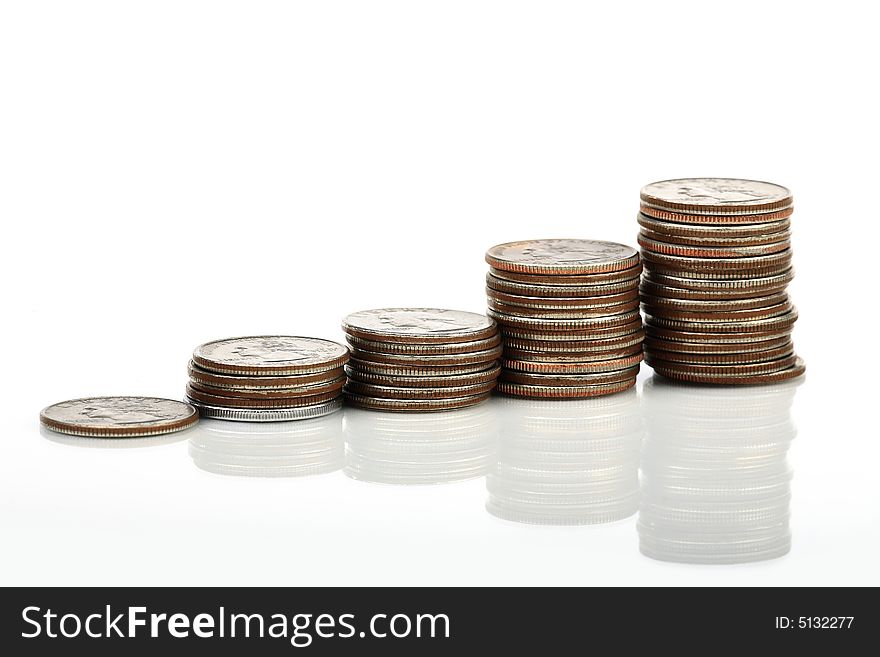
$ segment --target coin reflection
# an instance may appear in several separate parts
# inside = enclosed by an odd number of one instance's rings
[[[327,473],[341,469],[343,464],[342,413],[334,413],[323,417],[305,420],[267,423],[227,422],[216,420],[201,420],[189,442],[189,453],[198,468],[216,474],[255,477],[299,477]]]
[[[654,559],[687,563],[723,564],[752,562],[780,557],[790,550],[789,512],[791,471],[787,461],[787,451],[796,432],[789,413],[799,380],[768,386],[744,387],[703,387],[676,383],[654,375],[643,387],[643,402],[647,433],[642,462],[642,497],[638,526],[641,553]]]
[[[375,411],[355,408],[345,408],[345,474],[353,479],[385,484],[432,484],[458,481],[484,476],[495,457],[497,435],[495,407],[496,400],[492,399],[478,406],[450,411],[412,414]]]
[[[498,459],[487,478],[488,498],[486,506],[489,513],[503,519],[524,523],[548,525],[582,525],[612,522],[634,515],[638,507],[638,468],[643,430],[637,393],[632,389],[623,393],[590,399],[565,401],[536,401],[508,398],[502,400]]]

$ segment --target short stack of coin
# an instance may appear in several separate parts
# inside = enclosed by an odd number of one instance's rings
[[[737,179],[697,178],[656,182],[642,188],[639,241],[644,268],[641,290],[646,326],[645,355],[647,363],[663,376],[682,381],[715,384],[753,384],[770,383],[800,376],[804,371],[803,361],[796,356],[790,334],[798,315],[785,290],[793,277],[790,223],[792,196],[788,189],[771,183]]]
[[[498,390],[504,394],[532,398],[584,398],[620,392],[634,385],[642,357],[643,328],[639,311],[638,288],[641,269],[638,252],[630,246],[610,242],[576,239],[542,239],[501,244],[487,250],[486,259],[491,268],[487,276],[488,313],[500,326],[504,350]]]
[[[346,368],[348,379],[345,389],[347,403],[361,408],[390,411],[436,411],[467,407],[487,400],[495,386],[499,371],[498,359],[502,354],[497,324],[486,316],[468,312],[429,308],[387,308],[355,312],[344,319],[343,328],[353,356]]]
[[[186,389],[187,400],[198,408],[204,417],[241,421],[283,421],[320,417],[338,410],[342,407],[341,396],[345,380],[344,367],[350,356],[345,346],[324,339],[290,336],[254,336],[218,340],[196,347],[189,365],[189,382]]]

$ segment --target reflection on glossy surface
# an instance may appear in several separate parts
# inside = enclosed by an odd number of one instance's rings
[[[46,439],[54,443],[83,448],[112,449],[131,449],[153,447],[171,444],[183,441],[192,436],[197,428],[190,428],[180,431],[156,436],[138,437],[121,437],[105,438],[74,436],[53,431],[40,425],[40,433]]]
[[[345,474],[354,479],[379,483],[400,484],[429,484],[459,481],[485,475],[495,457],[497,434],[495,411],[495,399],[470,408],[436,413],[402,413],[380,412],[354,408],[345,408]]]
[[[518,522],[549,525],[581,525],[611,522],[633,515],[638,507],[638,465],[643,431],[637,393],[632,389],[620,394],[583,400],[561,401],[533,401],[509,398],[501,400],[501,427],[499,459],[486,480],[489,496],[486,507],[490,513],[501,518]]]
[[[751,387],[723,387],[691,386],[672,382],[655,375],[642,389],[647,433],[642,464],[642,498],[638,526],[641,553],[655,559],[688,563],[737,563],[758,561],[782,556],[790,550],[789,511],[791,474],[786,455],[796,431],[790,417],[790,409],[799,380],[769,386]]]
[[[306,420],[268,423],[226,422],[218,420],[203,420],[196,428],[189,444],[189,452],[196,466],[203,470],[217,474],[256,477],[297,477],[327,473],[341,469],[343,464],[342,413],[337,412],[324,417]]]

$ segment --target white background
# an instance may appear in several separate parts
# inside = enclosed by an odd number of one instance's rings
[[[875,257],[878,241],[878,22],[870,3],[540,2],[153,2],[5,2],[0,10],[0,215],[3,219],[3,453],[0,462],[0,582],[7,584],[879,584],[877,486]],[[426,487],[375,486],[334,474],[299,480],[242,479],[207,474],[194,467],[184,442],[142,449],[86,449],[49,442],[38,432],[37,411],[56,400],[98,394],[182,395],[187,357],[204,340],[243,334],[282,333],[341,338],[340,317],[369,307],[414,305],[483,310],[484,249],[499,242],[537,237],[583,237],[635,243],[639,188],[656,179],[698,175],[747,177],[778,182],[793,189],[796,280],[789,289],[801,313],[794,340],[809,369],[794,406],[792,552],[780,560],[738,567],[673,566],[640,556],[634,518],[608,526],[565,529],[529,527],[497,520],[485,512],[485,481]]]

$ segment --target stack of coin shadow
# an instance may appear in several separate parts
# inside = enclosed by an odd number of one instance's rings
[[[793,196],[786,188],[769,183],[735,179],[699,178],[664,181],[651,184],[641,190],[641,201],[639,241],[644,269],[641,290],[646,327],[645,360],[655,371],[674,380],[714,384],[756,384],[777,382],[802,375],[805,363],[795,354],[790,334],[798,315],[785,290],[793,277],[790,220]]]
[[[800,379],[764,386],[742,387],[695,386],[654,376],[643,385],[643,402],[647,434],[641,463],[642,495],[638,524],[640,551],[653,559],[687,563],[718,564],[754,562],[786,555],[792,542],[789,526],[792,472],[787,461],[787,452],[796,432],[789,413]]]
[[[345,389],[346,401],[351,405],[367,409],[403,412],[440,411],[471,406],[487,400],[495,386],[500,369],[497,361],[502,354],[497,324],[483,315],[462,311],[428,308],[386,308],[358,312],[348,315],[343,321],[343,328],[353,356],[346,367],[348,379]]]
[[[343,413],[334,413],[323,417],[280,423],[233,423],[205,420],[197,427],[189,441],[189,454],[198,468],[215,474],[246,477],[304,477],[342,470],[344,460]]]
[[[342,405],[342,393],[345,380],[344,367],[350,356],[345,346],[324,339],[290,336],[254,336],[218,340],[201,345],[195,349],[188,367],[189,381],[186,390],[187,400],[199,409],[203,417],[250,422],[298,420],[320,417],[339,410]]]
[[[350,408],[345,411],[345,461],[344,474],[352,479],[376,483],[410,485],[449,483],[484,476],[494,462],[497,445],[497,425],[493,402],[460,409],[424,414],[406,414]]]
[[[629,246],[610,242],[575,239],[541,239],[500,244],[489,249],[485,257],[491,268],[486,279],[489,314],[500,326],[504,350],[498,391],[508,395],[531,398],[584,398],[621,392],[634,385],[642,357],[643,328],[640,315],[638,286],[641,269],[638,252]]]
[[[528,524],[553,525],[586,525],[613,522],[633,515],[638,510],[639,490],[638,470],[643,431],[639,404],[635,388],[618,395],[565,402],[506,398],[499,400],[500,436],[497,462],[487,477],[488,500],[485,507],[490,514],[503,519]]]

